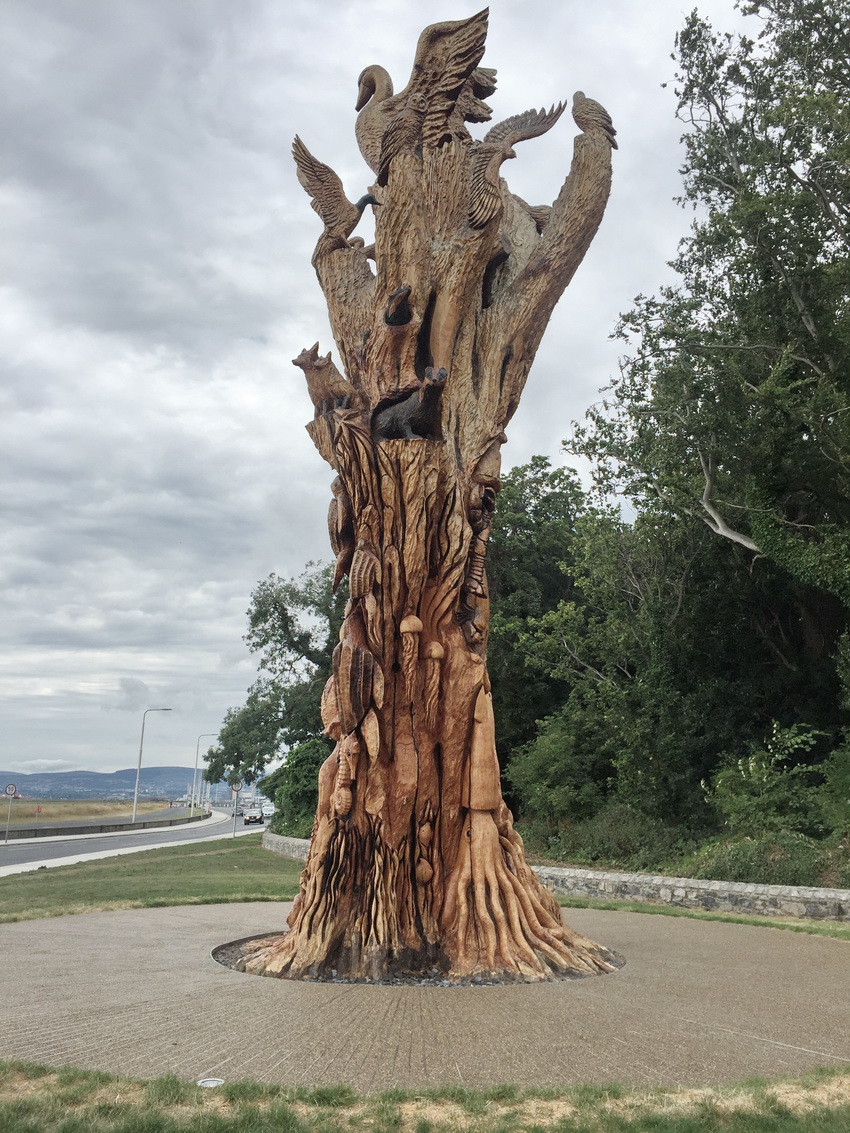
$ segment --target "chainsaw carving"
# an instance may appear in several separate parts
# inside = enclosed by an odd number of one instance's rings
[[[373,980],[438,971],[452,981],[533,980],[608,972],[621,958],[564,926],[558,906],[531,871],[501,795],[492,699],[485,658],[489,614],[485,553],[500,485],[500,448],[552,309],[583,258],[603,216],[610,185],[613,126],[600,106],[581,95],[573,113],[583,133],[574,140],[570,173],[552,206],[531,206],[512,194],[499,173],[517,144],[553,129],[564,107],[514,114],[474,141],[466,124],[488,121],[496,72],[481,66],[488,19],[486,10],[464,20],[436,24],[421,33],[409,84],[397,96],[385,69],[370,65],[360,76],[355,135],[375,178],[375,251],[350,238],[364,203],[350,204],[336,175],[295,140],[298,176],[325,224],[312,260],[325,295],[341,370],[314,346],[294,360],[304,373],[316,414],[307,431],[336,474],[329,524],[338,581],[348,573],[350,597],[321,705],[324,728],[337,745],[320,772],[320,798],[309,857],[286,935],[248,949],[239,965],[245,970],[272,976]]]
[[[325,229],[314,254],[314,259],[337,248],[347,246],[349,237],[359,222],[366,205],[379,203],[372,194],[365,194],[355,203],[350,202],[344,192],[341,180],[333,170],[313,157],[297,135],[293,144],[293,156],[296,162],[299,180],[312,199],[312,206],[324,221]]]

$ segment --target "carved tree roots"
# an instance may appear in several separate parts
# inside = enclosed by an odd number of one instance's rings
[[[304,371],[317,416],[308,429],[320,453],[337,472],[328,524],[340,579],[348,574],[350,598],[323,701],[323,724],[337,745],[320,771],[319,800],[309,857],[285,937],[249,948],[237,965],[244,971],[273,976],[374,981],[438,973],[452,980],[539,980],[609,972],[623,960],[563,925],[557,904],[531,871],[501,795],[490,688],[485,661],[489,614],[484,554],[499,486],[499,451],[548,318],[601,221],[610,183],[610,121],[584,116],[570,175],[552,208],[532,208],[511,194],[497,172],[511,145],[553,125],[561,111],[514,116],[475,143],[462,119],[484,120],[478,95],[494,90],[493,73],[479,68],[487,13],[422,33],[416,62],[428,55],[431,69],[415,71],[408,99],[382,101],[384,139],[372,137],[368,104],[357,127],[362,150],[378,173],[374,272],[361,242],[348,240],[356,213],[342,208],[337,177],[298,142],[299,175],[326,224],[314,256],[345,375],[314,347],[294,360]]]

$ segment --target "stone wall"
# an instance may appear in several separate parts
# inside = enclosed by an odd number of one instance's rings
[[[263,847],[288,858],[306,861],[309,848],[309,840],[277,835],[267,830],[263,834],[262,843]]]
[[[600,899],[633,901],[728,913],[850,921],[850,890],[764,885],[670,877],[639,873],[622,873],[563,867],[535,866],[535,871],[547,887],[557,894],[573,898],[590,897]],[[263,847],[288,857],[305,861],[310,841],[280,836],[266,831],[263,836]]]
[[[850,890],[751,884],[712,880],[679,878],[638,873],[621,873],[561,867],[534,867],[542,881],[557,894],[572,897],[587,897],[661,904],[708,911],[758,915],[825,919],[850,921]]]

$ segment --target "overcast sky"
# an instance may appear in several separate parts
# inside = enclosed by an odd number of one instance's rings
[[[296,131],[316,155],[336,168],[354,200],[373,180],[353,138],[357,76],[370,62],[386,65],[400,90],[408,78],[418,35],[425,23],[471,15],[476,4],[382,0],[4,0],[0,12],[3,39],[2,274],[3,413],[0,417],[0,489],[3,497],[0,770],[21,772],[80,769],[110,771],[135,765],[144,708],[171,707],[147,719],[144,764],[193,764],[198,735],[217,732],[227,707],[241,705],[256,668],[242,641],[250,592],[267,574],[297,575],[309,560],[330,558],[325,519],[332,475],[303,430],[313,411],[293,357],[318,338],[324,351],[333,348],[319,287],[308,261],[321,226],[296,178],[289,147]],[[493,121],[585,91],[608,107],[619,132],[612,197],[599,234],[553,316],[503,452],[509,466],[541,453],[565,464],[559,443],[616,369],[618,347],[607,339],[621,310],[671,277],[666,265],[691,218],[675,204],[681,151],[671,79],[673,38],[692,5],[671,0],[493,0],[485,64],[499,69]],[[567,171],[576,129],[568,113],[547,136],[524,144],[503,171],[513,190],[536,204],[553,200]],[[697,0],[696,6],[723,31],[741,25],[731,0]]]

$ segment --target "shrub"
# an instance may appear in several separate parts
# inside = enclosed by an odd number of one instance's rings
[[[610,803],[589,818],[563,826],[542,844],[540,827],[532,827],[529,832],[530,849],[562,860],[589,865],[602,863],[635,870],[656,868],[672,857],[691,850],[695,843],[694,837],[677,827],[667,825],[624,804]]]
[[[812,839],[797,833],[779,832],[750,837],[724,838],[708,843],[680,864],[685,875],[697,878],[760,884],[815,886],[823,885],[823,875],[829,863],[829,855],[825,848]]]
[[[774,720],[770,735],[763,744],[750,744],[748,756],[727,762],[712,778],[710,787],[704,786],[707,797],[723,817],[731,833],[754,835],[784,832],[811,834],[823,833],[822,810],[819,789],[823,776],[821,765],[812,766],[794,762],[800,753],[809,751],[824,733],[798,723],[785,729]]]
[[[310,837],[318,799],[318,771],[330,752],[330,746],[324,739],[311,738],[295,746],[287,753],[284,763],[263,781],[264,789],[274,792],[276,812],[269,826],[272,832],[293,837]]]
[[[819,795],[824,821],[828,829],[841,836],[850,836],[850,738],[842,746],[834,750],[822,766],[824,784]]]

